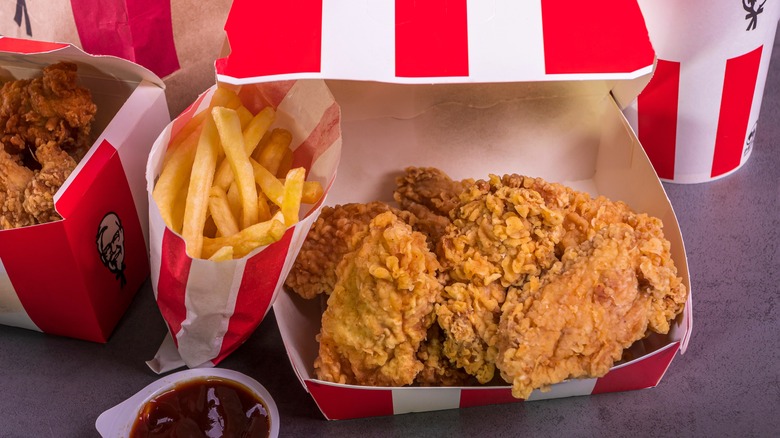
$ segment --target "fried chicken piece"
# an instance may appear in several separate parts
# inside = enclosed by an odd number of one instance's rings
[[[40,170],[36,171],[33,177],[25,189],[23,206],[25,211],[39,223],[43,223],[60,220],[61,216],[55,211],[53,197],[77,165],[76,161],[67,153],[61,149],[53,140],[43,145],[38,147],[35,153],[35,158],[42,166]]]
[[[562,261],[539,278],[528,282],[521,288],[511,288],[502,312],[499,330],[499,354],[497,365],[503,378],[512,384],[513,396],[526,399],[535,388],[546,389],[552,384],[571,378],[600,377],[607,373],[615,361],[620,360],[623,350],[646,335],[647,330],[668,330],[668,318],[681,310],[687,295],[670,261],[668,240],[663,239],[658,220],[637,214],[634,228],[627,223],[610,223],[597,230],[593,238],[566,250]]]
[[[25,189],[33,177],[33,171],[22,165],[17,157],[10,155],[0,146],[0,230],[5,230],[34,224],[33,218],[27,213],[23,207]]]
[[[474,182],[473,180],[455,181],[442,171],[432,167],[407,167],[403,176],[396,178],[397,188],[394,193],[394,198],[404,210],[411,204],[418,204],[424,206],[432,212],[438,215],[447,217],[452,209],[459,204],[459,195],[466,187]]]
[[[423,368],[416,377],[415,383],[421,386],[465,386],[474,383],[472,377],[462,369],[453,364],[444,354],[443,350],[444,346],[445,338],[444,334],[438,324],[433,324],[429,329],[426,339],[422,344],[417,353],[417,357],[423,364]]]
[[[333,207],[327,206],[323,207],[319,216],[309,231],[295,262],[284,284],[304,298],[311,299],[321,293],[330,294],[337,280],[336,268],[346,253],[354,250],[361,241],[355,237],[362,236],[368,229],[370,221],[381,213],[395,210],[387,204],[380,202],[371,202],[367,204],[352,203]]]
[[[403,175],[396,179],[397,187],[393,195],[400,208],[411,212],[418,220],[415,228],[427,235],[434,248],[444,234],[450,222],[449,213],[457,205],[460,193],[474,181],[470,179],[462,181],[455,181],[442,171],[432,167],[407,167]]]
[[[7,82],[0,89],[0,127],[3,131],[0,135],[0,145],[10,154],[20,153],[27,149],[34,151],[38,146],[54,141],[77,161],[83,157],[91,144],[90,135],[91,124],[96,112],[96,107],[91,98],[90,91],[77,84],[77,65],[72,63],[62,62],[44,67],[42,77],[32,79]]]
[[[564,233],[562,212],[555,208],[549,208],[541,194],[532,188],[507,186],[496,176],[491,176],[489,181],[478,181],[460,195],[460,204],[452,212],[453,222],[442,242],[444,252],[442,262],[447,280],[443,302],[437,306],[437,320],[446,333],[444,352],[449,359],[475,377],[481,384],[493,380],[498,351],[497,341],[501,307],[505,303],[507,287],[521,287],[529,276],[539,276],[557,262],[556,247]]]
[[[435,256],[429,251],[424,234],[415,231],[391,212],[383,212],[371,221],[368,230],[355,237],[361,242],[356,250],[347,254],[337,267],[337,280],[322,317],[322,327],[319,335],[320,351],[314,365],[319,379],[340,383],[382,386],[399,386],[411,384],[424,365],[417,357],[417,353],[433,320],[434,304],[440,295],[442,287],[436,277],[439,266]]]

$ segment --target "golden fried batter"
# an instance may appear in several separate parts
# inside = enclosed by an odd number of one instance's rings
[[[434,305],[442,290],[436,276],[439,265],[435,257],[428,249],[425,236],[415,231],[391,212],[385,212],[375,217],[370,223],[368,231],[359,235],[360,244],[356,250],[347,254],[337,267],[337,281],[329,298],[327,307],[322,316],[322,327],[319,335],[320,353],[315,362],[315,368],[318,378],[332,382],[380,386],[398,386],[412,384],[424,365],[417,357],[417,352],[433,320]]]

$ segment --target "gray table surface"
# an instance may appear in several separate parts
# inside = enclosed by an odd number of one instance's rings
[[[646,390],[543,401],[343,421],[326,421],[296,378],[289,363],[272,313],[266,319],[252,337],[219,366],[245,373],[261,382],[272,394],[282,417],[281,436],[385,437],[522,436],[778,436],[780,429],[780,268],[780,60],[780,50],[776,42],[761,112],[755,149],[747,164],[733,175],[711,183],[695,185],[664,184],[681,224],[689,259],[693,297],[693,334],[687,353],[675,359],[658,387]],[[166,331],[147,281],[106,345],[50,336],[21,329],[0,326],[0,437],[97,437],[94,423],[97,416],[158,378],[143,362],[153,357]]]

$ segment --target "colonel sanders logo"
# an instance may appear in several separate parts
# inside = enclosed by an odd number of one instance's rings
[[[111,273],[114,273],[122,286],[126,283],[124,272],[125,267],[124,260],[124,231],[119,218],[116,214],[110,212],[104,216],[98,228],[96,240],[97,247],[102,263],[108,268]]]
[[[767,0],[763,0],[759,5],[759,0],[742,0],[743,8],[747,13],[745,16],[745,20],[750,20],[748,25],[746,31],[750,31],[756,29],[758,16],[760,14],[764,11],[764,5]]]

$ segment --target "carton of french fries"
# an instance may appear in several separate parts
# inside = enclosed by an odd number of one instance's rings
[[[152,282],[159,308],[169,328],[169,334],[157,355],[148,365],[160,373],[184,365],[191,367],[216,365],[247,339],[268,312],[334,179],[341,149],[340,112],[324,81],[314,80],[279,82],[239,86],[216,85],[203,94],[164,130],[153,146],[147,165],[147,184],[150,206],[150,239]]]

